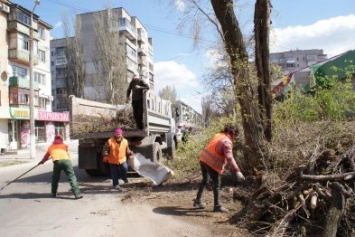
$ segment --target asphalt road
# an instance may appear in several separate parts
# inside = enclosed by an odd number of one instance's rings
[[[142,203],[131,203],[123,202],[124,194],[111,189],[111,180],[104,178],[91,178],[82,170],[77,169],[77,154],[75,143],[70,150],[74,167],[84,199],[75,200],[64,173],[62,175],[57,198],[52,198],[50,192],[52,165],[51,160],[39,166],[21,178],[7,186],[0,193],[0,236],[9,237],[30,236],[41,237],[83,236],[87,237],[108,236],[132,237],[145,236],[163,237],[168,236],[213,236],[205,228],[187,223],[165,214],[155,212],[156,208]],[[37,164],[45,152],[45,148],[37,151],[37,159],[28,163],[0,168],[0,187],[4,187],[8,182],[13,180]]]

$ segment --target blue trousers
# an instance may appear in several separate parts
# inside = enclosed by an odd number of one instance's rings
[[[128,168],[127,162],[125,162],[123,163],[118,165],[116,164],[109,164],[110,166],[111,175],[113,187],[119,186],[119,179],[126,180],[127,180],[127,176]]]

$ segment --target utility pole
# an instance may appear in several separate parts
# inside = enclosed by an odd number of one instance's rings
[[[33,16],[36,6],[40,4],[40,0],[35,0],[33,9],[31,13],[30,32],[30,48],[29,53],[30,73],[30,159],[34,159],[36,155],[35,142],[35,117],[34,119],[35,113],[34,104],[35,100],[34,91],[34,85],[33,64]]]

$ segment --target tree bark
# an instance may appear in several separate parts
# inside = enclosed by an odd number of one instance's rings
[[[259,103],[261,110],[261,116],[263,124],[264,132],[265,139],[269,142],[271,142],[272,136],[271,115],[272,117],[272,104],[271,89],[269,61],[269,42],[270,20],[270,0],[257,0],[255,6],[254,22],[255,44],[255,60],[257,72],[258,82],[258,93]]]
[[[261,165],[261,160],[263,148],[262,144],[263,136],[263,126],[260,115],[260,111],[257,103],[255,100],[253,91],[249,77],[249,68],[248,55],[243,40],[243,36],[240,29],[239,24],[235,16],[233,5],[233,1],[229,0],[211,0],[212,5],[216,16],[221,26],[224,38],[223,39],[225,47],[230,59],[231,68],[234,79],[234,91],[241,109],[242,121],[244,130],[245,142],[249,149],[246,152],[246,158],[250,161],[247,168],[258,167]]]

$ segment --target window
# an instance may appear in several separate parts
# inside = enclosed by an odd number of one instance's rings
[[[27,92],[19,91],[18,98],[19,102],[18,100],[18,104],[24,104],[29,105],[29,95],[28,93],[30,92],[25,93]]]
[[[56,55],[59,56],[64,56],[65,54],[65,48],[63,47],[60,47],[56,48]]]
[[[56,76],[57,80],[59,78],[64,78],[66,75],[66,69],[62,68],[56,68]]]
[[[29,90],[16,87],[12,87],[10,88],[9,103],[11,105],[29,105],[30,103],[30,94]],[[34,100],[34,105],[37,106],[38,106],[38,91],[35,91]]]
[[[18,48],[21,49],[28,51],[29,51],[29,37],[26,35],[22,34],[18,34]]]
[[[38,50],[38,52],[39,60],[44,63],[45,63],[45,51],[41,50]]]
[[[31,20],[30,16],[25,14],[25,13],[18,10],[17,11],[17,20],[25,24],[26,25],[31,26]]]
[[[65,65],[66,63],[66,59],[64,58],[57,58],[56,61],[56,65]]]
[[[34,82],[37,82],[42,85],[46,85],[45,76],[44,74],[41,74],[37,72],[34,72]]]
[[[41,97],[39,99],[39,107],[43,109],[47,108],[46,107],[46,99]]]
[[[9,104],[12,105],[17,105],[18,103],[18,91],[16,90],[12,90],[14,89],[18,89],[16,88],[12,88],[10,89],[10,93]]]
[[[23,78],[27,77],[28,73],[27,75],[27,69],[17,66],[13,65],[12,67],[13,75],[11,76],[16,76],[25,77]]]
[[[45,40],[45,31],[43,27],[38,27],[38,34],[40,39]]]
[[[136,55],[137,55],[135,50],[130,46],[127,44],[126,47],[127,45],[126,49],[127,51],[127,55],[134,59],[136,59]]]
[[[66,94],[66,89],[64,88],[58,88],[57,90],[56,88],[56,93],[57,95],[61,95]]]

